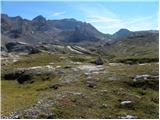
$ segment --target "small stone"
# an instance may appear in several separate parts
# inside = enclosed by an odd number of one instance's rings
[[[108,77],[108,80],[114,81],[112,80],[117,80],[117,77],[115,76],[110,76],[112,77]]]
[[[151,76],[147,74],[143,74],[145,75],[136,75],[133,79],[133,81],[142,80],[146,80]]]
[[[131,101],[125,101],[121,102],[121,105],[131,104],[133,102]]]
[[[132,101],[122,101],[121,104],[121,106],[126,107],[132,107],[133,103]]]
[[[101,108],[107,108],[109,106],[106,104],[102,104]]]
[[[57,83],[57,84],[50,85],[49,88],[57,89],[63,85]]]
[[[86,83],[87,87],[94,88],[96,87],[96,84],[94,82],[90,81],[86,81]]]
[[[122,119],[137,119],[137,116],[129,115],[127,115],[123,117],[119,117]]]
[[[107,93],[109,91],[107,90],[102,90],[99,92]]]
[[[112,119],[112,116],[110,115],[109,114],[108,119]]]
[[[102,57],[97,57],[96,61],[95,62],[96,65],[103,65],[104,64],[102,59],[100,58]]]
[[[60,68],[62,66],[56,66],[56,68]]]
[[[69,68],[73,68],[69,65],[65,66],[64,68],[68,69]]]
[[[19,119],[20,118],[19,115],[15,115],[14,117],[15,119]]]
[[[41,104],[41,101],[38,101],[38,104]]]

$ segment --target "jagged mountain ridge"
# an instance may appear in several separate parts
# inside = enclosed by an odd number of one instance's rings
[[[56,45],[56,44],[64,46],[69,44],[81,46],[92,51],[96,51],[100,49],[101,53],[109,54],[113,54],[114,53],[117,57],[117,53],[121,55],[124,54],[124,56],[142,55],[156,53],[156,57],[157,56],[158,46],[158,40],[159,32],[156,30],[141,31],[137,31],[133,32],[126,29],[120,29],[119,31],[112,35],[108,34],[104,34],[100,32],[90,24],[73,19],[51,20],[47,20],[42,16],[38,16],[31,20],[24,19],[19,16],[15,17],[9,17],[9,16],[5,14],[1,14],[1,31],[2,43],[1,50],[5,49],[5,45],[8,43],[13,42],[22,42],[27,43],[33,46],[41,45],[41,43],[44,44]],[[147,51],[145,54],[141,51]]]
[[[32,20],[30,20],[24,19],[19,16],[13,17],[9,17],[9,16],[5,14],[1,14],[2,30],[1,28],[2,36],[2,44],[8,42],[19,41],[33,44],[37,44],[38,42],[55,43],[70,42],[89,41],[106,40],[108,36],[100,32],[90,24],[85,22],[78,21],[74,19],[51,20],[47,20],[42,16],[38,16]]]

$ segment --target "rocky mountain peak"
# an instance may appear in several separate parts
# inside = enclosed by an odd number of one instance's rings
[[[41,15],[38,16],[32,19],[34,20],[31,21],[44,23],[46,22],[46,18]]]
[[[132,32],[127,29],[123,29],[125,28],[121,29],[115,33],[113,35],[117,37],[123,37],[128,35]]]

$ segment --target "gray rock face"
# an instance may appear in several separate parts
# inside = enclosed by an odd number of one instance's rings
[[[29,80],[34,76],[45,75],[49,75],[54,73],[55,69],[54,67],[48,65],[46,66],[39,66],[35,67],[23,68],[18,68],[11,71],[5,73],[4,78],[7,80],[15,80],[15,79],[20,83],[24,83],[24,82]]]

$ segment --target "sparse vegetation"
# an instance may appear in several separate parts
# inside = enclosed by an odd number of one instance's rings
[[[90,61],[94,59],[95,60],[97,56],[87,55],[79,55],[78,57],[68,56],[64,54],[53,54],[43,53],[31,55],[30,59],[29,56],[22,56],[21,61],[15,64],[10,64],[3,66],[2,71],[9,70],[17,68],[44,65],[54,62],[53,67],[60,66],[54,76],[47,76],[50,78],[46,80],[46,76],[41,76],[30,78],[35,82],[31,83],[20,84],[15,80],[2,80],[2,114],[7,115],[13,111],[22,111],[37,103],[41,98],[48,101],[53,101],[56,103],[52,105],[47,108],[52,111],[54,115],[48,116],[44,113],[40,113],[37,118],[103,118],[117,118],[121,116],[129,115],[133,115],[139,118],[158,118],[158,101],[157,103],[158,95],[158,77],[152,80],[140,81],[134,82],[132,78],[133,77],[138,74],[152,74],[150,75],[158,74],[154,71],[158,70],[158,63],[146,63],[143,65],[136,64],[132,65],[125,64],[116,66],[112,66],[107,62],[104,63],[104,70],[98,74],[90,74],[90,78],[82,72],[79,71],[78,66],[80,65],[72,64],[75,62],[78,62],[86,64],[91,64]],[[134,102],[133,106],[128,108],[120,107],[120,102],[125,100],[129,100]],[[86,82],[84,82],[88,80],[92,82],[97,86],[92,88],[86,86]],[[71,70],[75,69],[79,72],[74,75],[73,76]],[[67,79],[72,80],[74,77],[75,81],[74,80],[67,83],[62,83]],[[55,88],[49,86],[54,85],[52,84],[56,85],[60,84],[62,86]],[[114,76],[114,80],[110,80],[110,76]],[[65,66],[70,65],[66,70]],[[103,57],[105,62],[106,58]],[[33,62],[29,62],[32,59]],[[68,64],[72,61],[73,63]],[[63,70],[63,73],[60,72]]]

